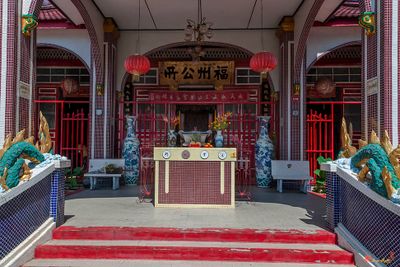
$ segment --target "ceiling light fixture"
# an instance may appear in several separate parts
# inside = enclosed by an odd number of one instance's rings
[[[202,10],[202,0],[198,0],[197,22],[191,19],[187,19],[187,25],[185,29],[185,35],[184,40],[188,42],[192,42],[192,41],[196,42],[195,47],[193,48],[189,48],[188,51],[194,61],[198,61],[201,57],[205,56],[205,52],[200,44],[207,38],[209,39],[213,37],[213,33],[212,28],[213,23],[207,22],[205,17],[203,17]]]

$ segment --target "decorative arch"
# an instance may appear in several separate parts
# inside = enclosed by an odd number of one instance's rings
[[[104,76],[101,59],[101,52],[100,47],[94,25],[87,10],[80,0],[71,0],[72,4],[77,8],[84,21],[86,28],[88,32],[91,44],[91,56],[94,62],[94,68],[96,72],[96,78],[97,82],[103,84]],[[30,1],[24,1],[23,9],[23,13],[33,14],[38,17],[40,10],[44,0],[32,0]]]
[[[54,48],[66,51],[71,54],[78,58],[89,72],[91,79],[92,77],[91,69],[83,59],[83,58],[73,51],[69,49],[62,46],[57,45],[53,44],[45,43],[38,43],[37,46],[37,48],[44,48],[48,47],[50,48]]]
[[[161,51],[174,48],[186,47],[192,45],[196,45],[196,42],[175,42],[177,43],[172,43],[161,46],[150,50],[144,54],[145,56],[150,57],[155,54]],[[203,47],[204,46],[210,46],[233,49],[239,51],[244,54],[249,58],[255,54],[249,50],[239,46],[231,44],[220,42],[202,42]],[[121,84],[121,90],[122,90],[128,79],[130,75],[129,73],[125,73],[122,79]],[[269,73],[268,72],[267,79],[267,80],[271,88],[271,89],[275,91],[275,88],[271,77]]]
[[[203,46],[212,46],[228,48],[236,49],[246,54],[250,57],[253,55],[253,52],[242,47],[236,45],[220,42],[211,42],[207,41],[202,43]],[[198,43],[194,42],[175,42],[177,43],[172,43],[155,48],[145,53],[144,55],[149,56],[152,54],[156,53],[156,52],[172,48],[177,48],[186,46],[195,45]]]
[[[352,41],[350,42],[344,43],[329,49],[326,51],[322,53],[311,62],[309,66],[307,66],[306,73],[307,73],[314,64],[319,60],[325,56],[339,49],[349,46],[359,45],[360,46],[362,45],[361,41]]]
[[[294,83],[298,83],[300,82],[301,70],[305,54],[307,40],[311,29],[317,15],[321,7],[324,2],[324,0],[315,0],[307,17],[302,30],[297,48],[296,55],[295,54],[294,77]]]

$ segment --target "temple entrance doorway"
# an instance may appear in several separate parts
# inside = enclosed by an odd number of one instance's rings
[[[314,171],[319,168],[317,159],[321,156],[325,158],[336,159],[339,152],[341,143],[340,138],[340,130],[342,117],[346,119],[350,134],[353,144],[357,144],[357,140],[361,138],[361,45],[349,45],[334,50],[328,53],[316,61],[309,69],[307,75],[307,106],[306,129],[307,141],[306,148],[307,158],[310,163],[310,175],[316,179],[317,177]]]
[[[176,105],[176,111],[179,116],[180,120],[181,128],[184,131],[206,131],[209,129],[209,125],[214,118],[217,110],[216,105]]]
[[[53,142],[53,152],[68,157],[71,161],[72,168],[80,167],[84,169],[87,167],[88,154],[89,120],[89,101],[90,75],[87,67],[80,58],[68,51],[61,48],[46,46],[38,47],[37,54],[37,78],[35,100],[36,106],[35,108],[36,120],[39,120],[39,110],[46,117]]]

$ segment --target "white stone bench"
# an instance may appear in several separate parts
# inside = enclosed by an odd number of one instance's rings
[[[293,180],[304,181],[300,189],[302,192],[307,193],[309,182],[312,178],[309,174],[309,161],[294,161],[288,160],[290,161],[280,160],[272,160],[272,176],[274,180],[277,180],[277,191],[282,193],[282,188],[283,180],[288,180],[295,181]]]
[[[105,173],[104,169],[107,165],[112,164],[116,167],[124,167],[125,162],[124,159],[91,159],[89,162],[89,172],[84,174],[85,177],[89,177],[90,181],[90,189],[95,191],[97,183],[97,178],[112,178],[113,180],[113,190],[119,189],[119,181],[122,174],[117,174]]]

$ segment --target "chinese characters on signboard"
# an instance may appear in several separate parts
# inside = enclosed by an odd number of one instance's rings
[[[213,91],[195,91],[191,92],[187,91],[176,92],[168,91],[162,91],[160,92],[150,92],[149,97],[150,101],[169,101],[177,103],[198,102],[216,103],[225,102],[223,103],[233,102],[248,101],[249,96],[247,92],[238,91],[223,91],[219,92]]]
[[[225,85],[232,84],[233,80],[234,66],[234,61],[210,61],[194,62],[189,61],[185,62],[159,62],[160,85],[168,85],[170,88],[175,89],[180,85],[214,85],[217,90],[222,88]]]

